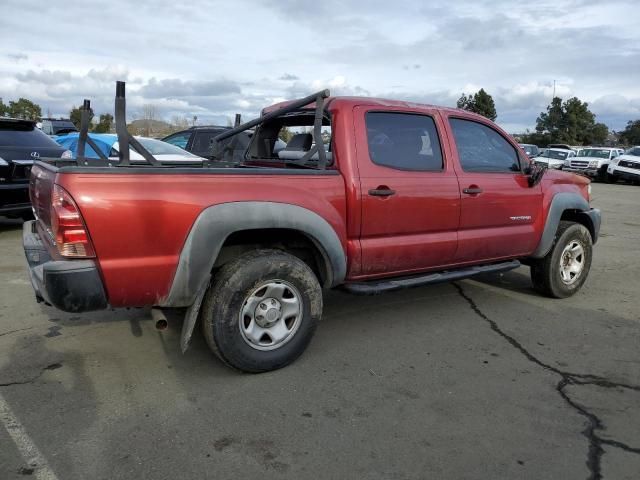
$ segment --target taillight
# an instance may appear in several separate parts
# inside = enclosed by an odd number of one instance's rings
[[[59,253],[65,257],[94,257],[95,253],[78,207],[68,192],[58,185],[54,184],[52,192],[51,221],[51,228]]]

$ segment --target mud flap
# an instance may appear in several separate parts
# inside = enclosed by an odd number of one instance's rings
[[[197,321],[204,296],[209,287],[211,276],[209,275],[199,290],[193,303],[189,308],[186,313],[182,328],[180,344],[183,355],[189,347],[194,328]]]

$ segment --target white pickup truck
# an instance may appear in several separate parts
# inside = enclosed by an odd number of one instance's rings
[[[640,183],[640,146],[636,146],[629,149],[621,155],[611,161],[608,167],[607,172],[609,180],[616,181],[619,179],[624,179],[633,183]]]
[[[601,181],[609,180],[607,170],[613,159],[622,154],[624,150],[617,148],[599,148],[591,147],[582,149],[578,156],[572,158],[566,161],[564,170],[582,174]]]
[[[540,155],[534,158],[533,162],[537,164],[543,165],[550,169],[563,169],[567,161],[575,156],[576,152],[573,150],[562,148],[549,148]]]

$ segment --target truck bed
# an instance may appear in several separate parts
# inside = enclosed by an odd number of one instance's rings
[[[323,170],[276,168],[239,168],[99,167],[63,166],[38,161],[32,180],[31,191],[37,219],[37,228],[43,238],[48,239],[50,251],[55,250],[46,231],[51,228],[49,210],[52,184],[56,183],[72,195],[81,212],[95,249],[96,258],[111,307],[160,304],[169,292],[181,251],[191,228],[202,211],[211,206],[231,202],[265,201],[295,204],[315,212],[330,223],[341,239],[346,239],[346,212],[344,179],[337,170]]]

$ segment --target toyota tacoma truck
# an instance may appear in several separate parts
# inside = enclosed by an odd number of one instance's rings
[[[189,167],[160,163],[126,132],[124,84],[118,83],[115,114],[121,144],[129,143],[149,161],[144,165],[130,163],[128,147],[120,150],[120,158],[84,161],[80,149],[76,160],[43,160],[32,169],[30,189],[36,220],[24,223],[23,243],[37,300],[71,313],[115,307],[152,307],[152,313],[179,306],[187,309],[182,329],[183,352],[196,324],[200,324],[209,347],[225,364],[250,373],[279,369],[296,359],[307,347],[323,313],[323,289],[340,288],[356,294],[371,294],[513,269],[524,263],[530,267],[533,287],[547,296],[561,298],[575,294],[587,279],[600,226],[600,212],[590,207],[590,181],[584,177],[533,165],[511,137],[484,117],[461,110],[384,99],[330,96],[328,91],[265,108],[259,118],[219,134],[215,143],[230,146]],[[233,136],[250,128],[256,128],[241,163],[233,160]],[[274,154],[274,146],[284,128],[290,137],[286,147]]]

